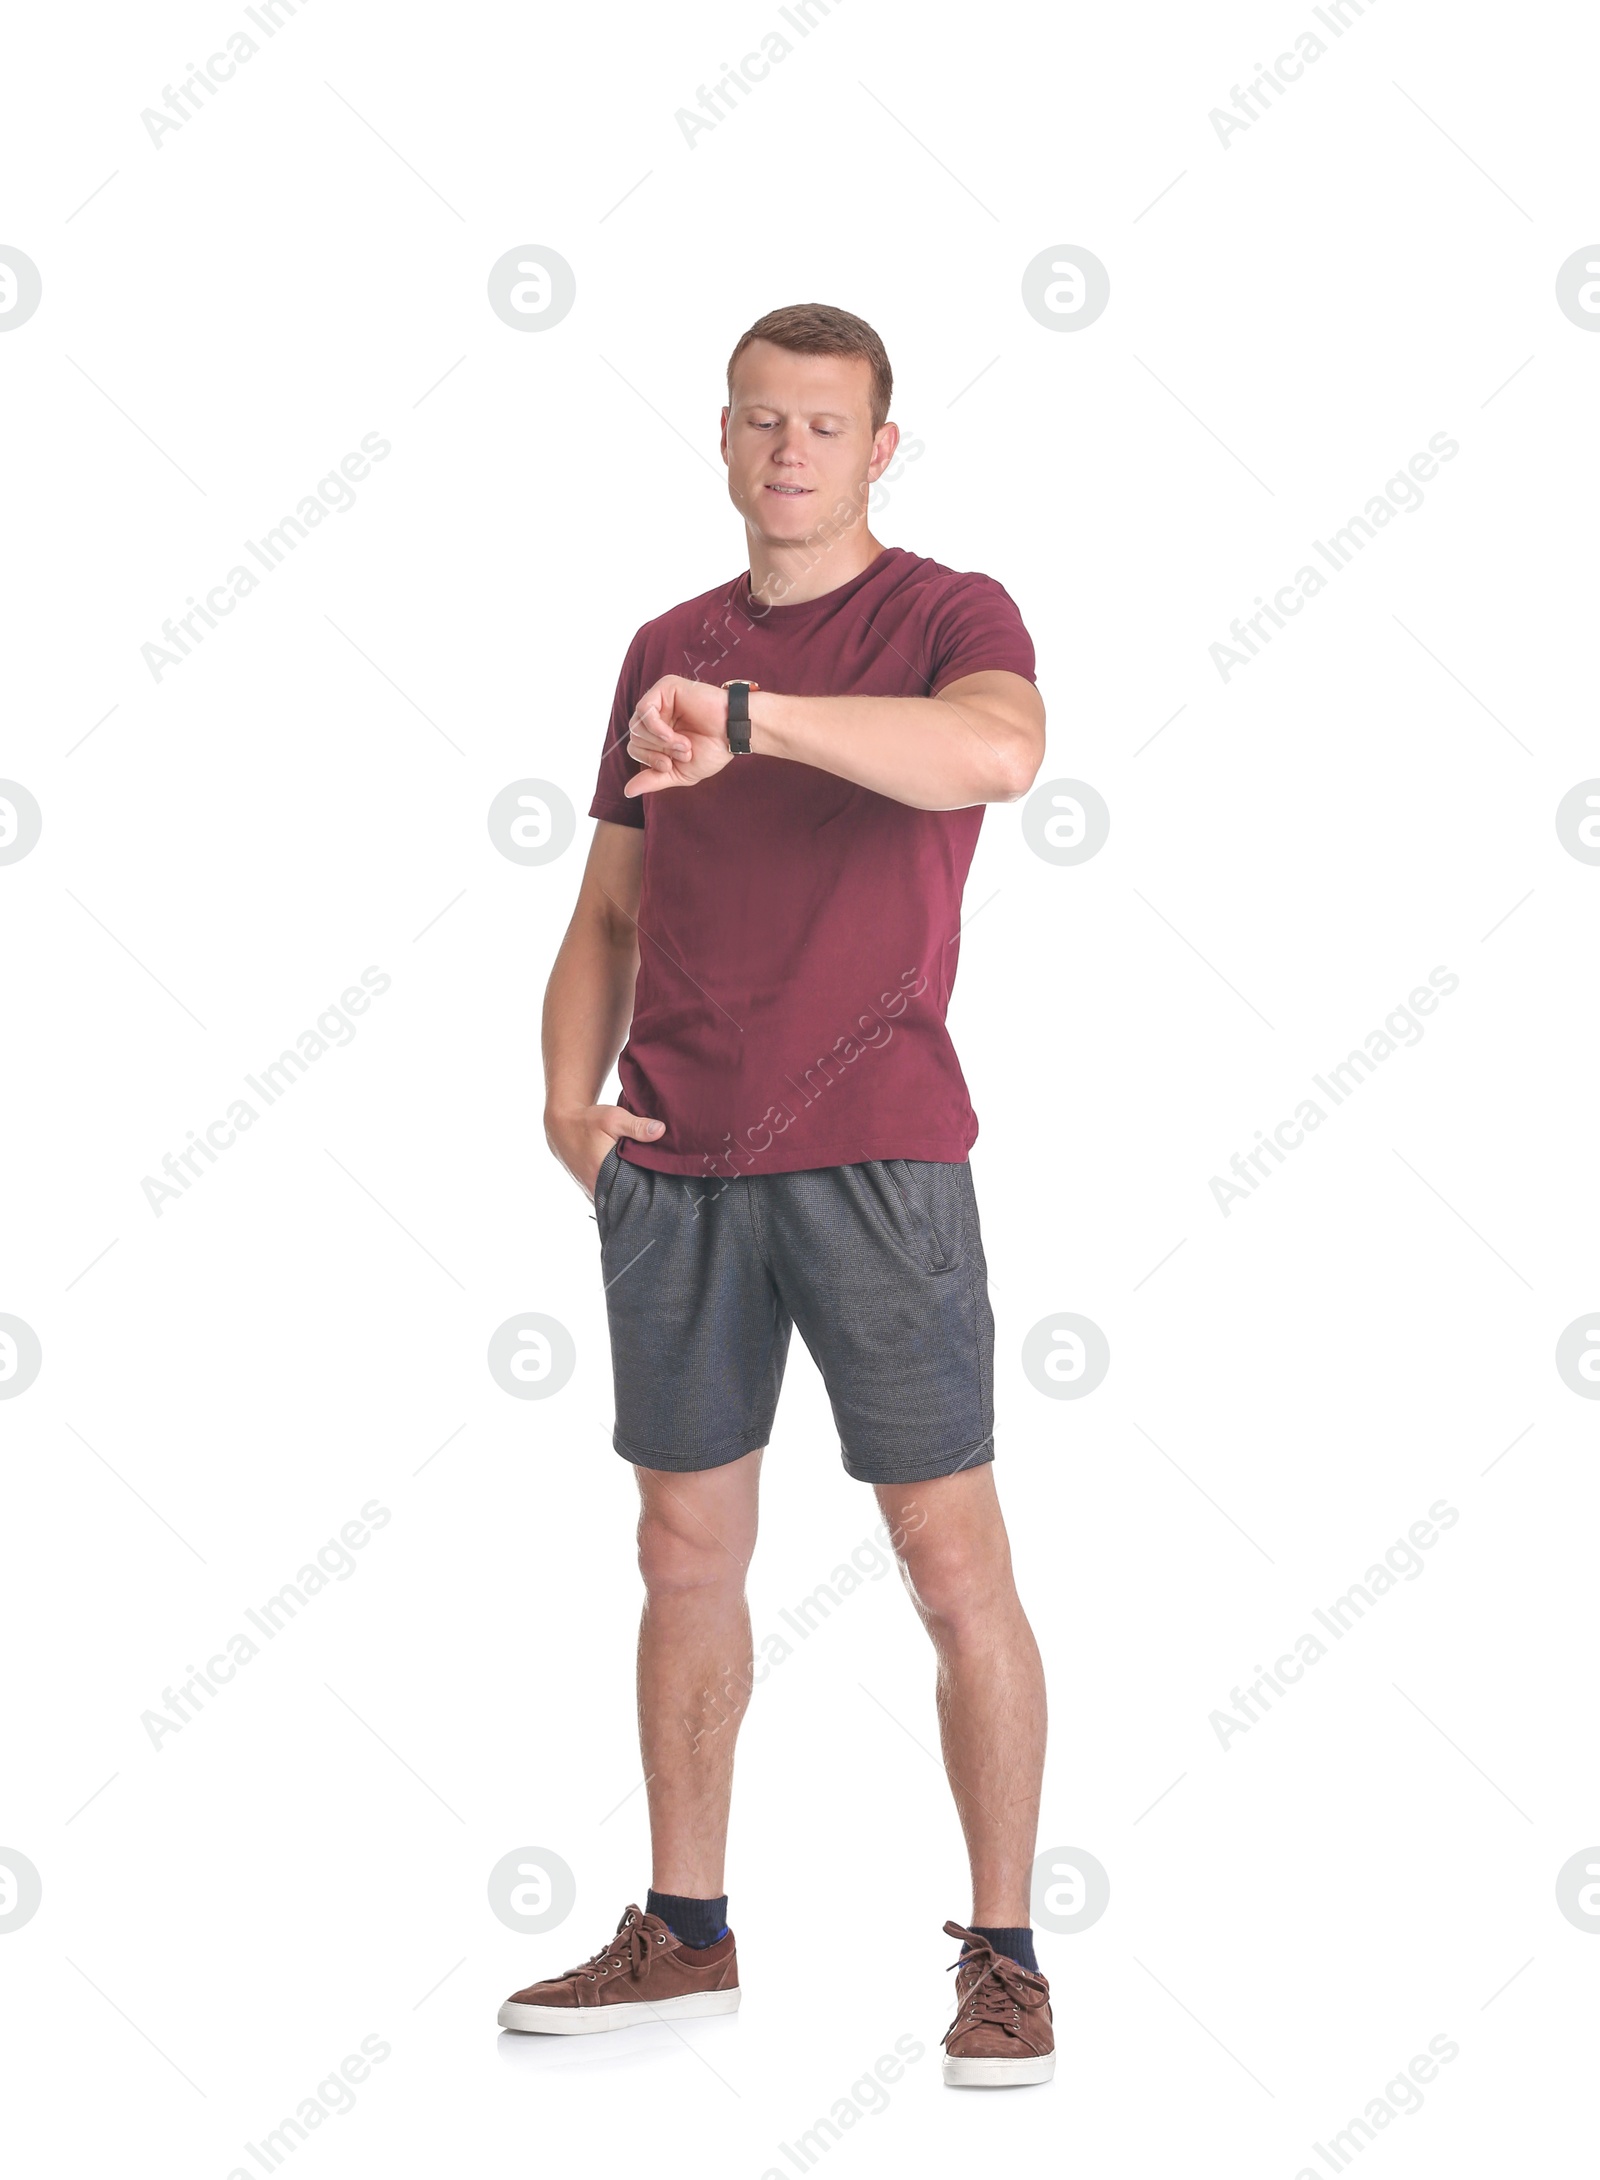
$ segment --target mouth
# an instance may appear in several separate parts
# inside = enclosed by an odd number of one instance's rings
[[[764,490],[783,496],[807,496],[812,488],[778,483],[766,483]]]

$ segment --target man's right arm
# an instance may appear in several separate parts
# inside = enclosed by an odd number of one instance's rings
[[[629,1032],[639,957],[637,921],[641,887],[643,828],[598,821],[573,914],[550,974],[544,1002],[542,1041],[546,1087],[545,1132],[552,1151],[587,1194],[592,1195],[599,1169],[614,1140],[624,1135],[647,1141],[663,1133],[663,1123],[596,1101]]]

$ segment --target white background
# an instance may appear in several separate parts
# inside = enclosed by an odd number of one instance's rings
[[[692,150],[673,113],[780,20],[776,5],[422,11],[313,0],[158,151],[139,114],[247,18],[220,1],[12,18],[1,238],[41,268],[41,308],[1,342],[9,641],[2,773],[42,806],[39,846],[0,873],[8,1063],[1,1307],[38,1333],[44,1368],[3,1417],[5,1763],[0,1842],[42,1873],[40,1912],[0,1942],[7,2123],[25,2171],[226,2175],[369,2034],[391,2055],[289,2161],[309,2173],[668,2168],[757,2179],[902,2036],[925,2055],[819,2162],[954,2174],[1041,2155],[1103,2174],[1294,2175],[1438,2034],[1460,2054],[1365,2153],[1388,2174],[1550,2169],[1586,2116],[1597,1949],[1556,1907],[1556,1871],[1600,1837],[1593,1721],[1595,1414],[1556,1374],[1557,1335],[1596,1306],[1594,869],[1562,849],[1555,805],[1597,771],[1593,638],[1596,342],[1556,308],[1556,269],[1593,240],[1593,29],[1579,9],[1375,5],[1226,149],[1207,114],[1314,21],[1309,7],[905,10],[846,0]],[[925,443],[874,524],[880,538],[1002,580],[1034,633],[1052,733],[1042,781],[1086,780],[1111,807],[1108,845],[1075,869],[1029,852],[1018,806],[987,814],[951,1021],[983,1127],[973,1155],[997,1312],[998,1475],[1053,1701],[1040,1846],[1086,1849],[1110,1872],[1110,1909],[1080,1936],[1041,1936],[1062,2053],[1055,2086],[1000,2100],[946,2093],[937,2072],[965,1863],[933,1748],[931,1658],[894,1579],[868,1584],[759,1691],[741,1745],[729,1879],[746,1996],[738,2017],[575,2044],[497,2036],[500,1999],[595,1948],[649,1878],[631,1706],[633,1478],[614,1454],[595,1228],[541,1141],[537,1009],[590,831],[544,868],[507,861],[484,819],[509,781],[545,779],[585,809],[618,662],[637,625],[742,564],[714,448],[726,352],[762,310],[815,297],[867,315],[897,366],[895,416]],[[821,1387],[797,1339],[772,1452],[751,1602],[759,1636],[870,1532],[871,1496],[844,1476]],[[393,1517],[301,1619],[157,1753],[139,1718],[372,1498]],[[1460,1520],[1270,1716],[1223,1750],[1208,1719],[1441,1497]],[[1207,652],[1440,431],[1460,453],[1258,659],[1223,683]],[[157,1218],[140,1187],[372,963],[393,985],[335,1050]],[[140,651],[372,431],[393,451],[284,566],[157,684]],[[1440,964],[1460,989],[1227,1218],[1208,1185]],[[508,1398],[484,1365],[493,1329],[534,1310],[571,1330],[577,1370],[548,1402]],[[1028,1329],[1068,1309],[1104,1328],[1112,1369],[1086,1400],[1046,1399],[1020,1369]],[[560,1855],[578,1883],[566,1923],[530,1939],[489,1914],[488,1870],[521,1845]],[[489,265],[532,242],[572,264],[578,302],[559,327],[514,332],[486,304]],[[1022,268],[1064,242],[1106,263],[1111,306],[1092,328],[1052,331],[1022,308]]]

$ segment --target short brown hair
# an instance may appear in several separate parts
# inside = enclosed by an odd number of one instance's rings
[[[874,329],[859,317],[836,307],[813,303],[787,306],[766,313],[741,336],[729,358],[728,373],[730,402],[732,371],[742,352],[755,341],[764,340],[796,354],[859,357],[868,362],[872,379],[872,427],[875,433],[887,418],[892,397],[893,375],[883,342]]]

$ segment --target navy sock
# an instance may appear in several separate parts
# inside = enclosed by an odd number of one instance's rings
[[[1030,1926],[1003,1927],[970,1925],[974,1934],[986,1940],[997,1953],[1007,1956],[1028,1971],[1039,1973]]]
[[[709,1899],[659,1893],[652,1888],[647,1892],[646,1912],[659,1917],[681,1942],[696,1948],[708,1947],[727,1930],[726,1916],[727,1895]]]

